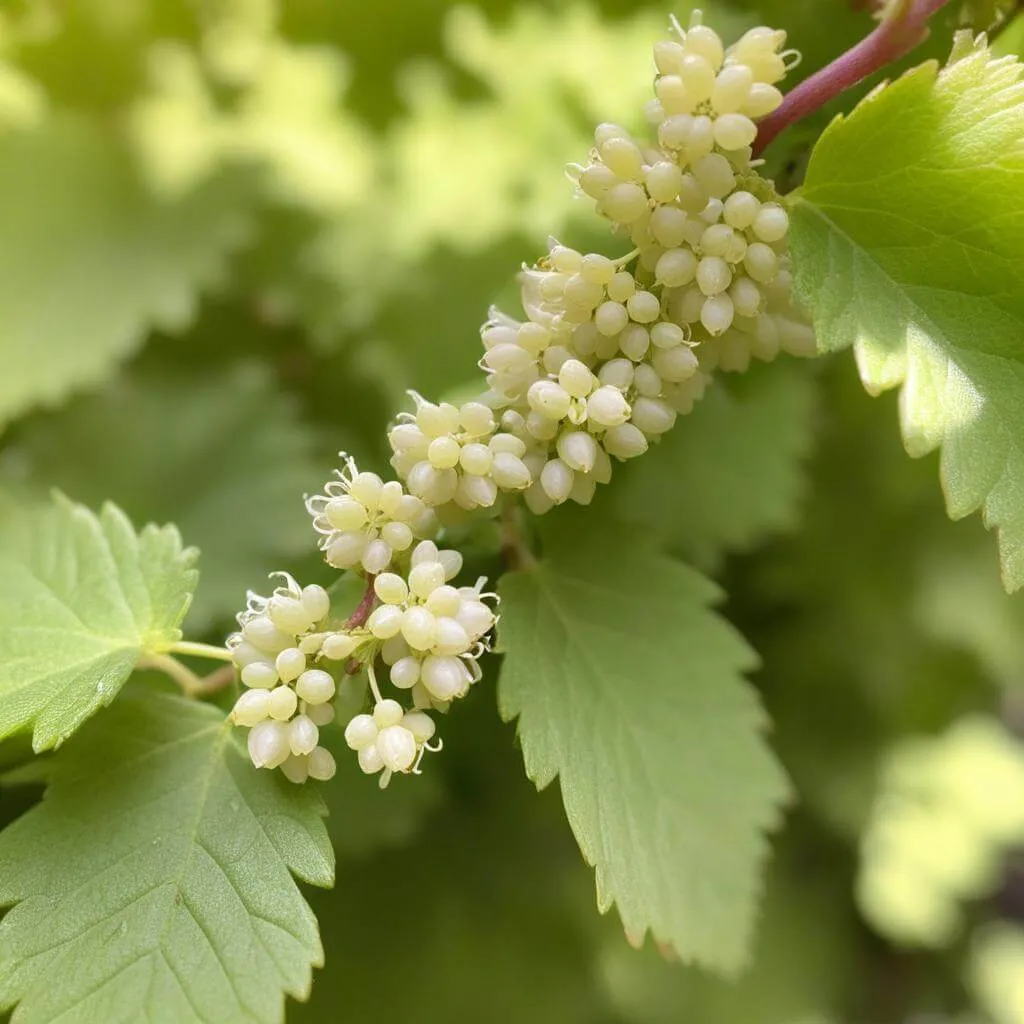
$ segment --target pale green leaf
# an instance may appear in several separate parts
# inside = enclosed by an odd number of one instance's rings
[[[96,507],[106,498],[117,502],[136,522],[174,520],[182,533],[203,550],[203,583],[187,619],[192,630],[204,630],[244,606],[245,589],[285,559],[311,550],[313,533],[301,497],[320,485],[323,471],[312,457],[312,433],[300,422],[292,402],[275,387],[266,368],[248,363],[229,371],[190,378],[154,371],[122,377],[94,396],[83,396],[55,415],[37,418],[20,431],[7,459],[7,476],[47,489],[56,485],[75,499]]]
[[[602,492],[594,504],[613,509],[617,519],[642,526],[702,566],[712,565],[724,552],[748,550],[765,537],[797,526],[805,480],[804,463],[814,438],[816,388],[809,365],[788,360],[762,368],[739,379],[727,378],[712,387],[702,401],[644,457],[616,469],[615,485]]]
[[[333,858],[321,818],[322,805],[314,787],[294,787],[278,774],[253,770],[239,739],[217,709],[178,697],[136,689],[84,729],[58,756],[57,767],[43,803],[0,834],[0,905],[14,905],[0,923],[0,1009],[15,1006],[13,1024],[275,1024],[284,1020],[284,993],[304,999],[322,955],[316,923],[292,876],[323,887],[333,884]]]
[[[229,190],[216,181],[176,202],[159,203],[147,194],[114,139],[96,123],[66,116],[47,119],[39,128],[6,134],[0,142],[0,366],[0,425],[35,405],[56,403],[70,391],[94,384],[141,344],[149,328],[180,329],[193,317],[200,287],[211,283],[222,270],[224,258],[244,233],[245,194],[236,181]]]
[[[197,581],[195,548],[183,549],[177,528],[148,525],[138,534],[123,513],[113,505],[105,505],[99,516],[57,494],[48,505],[0,506],[0,635],[0,737],[25,728],[33,729],[33,746],[37,751],[60,744],[90,715],[113,700],[143,653],[164,651],[181,638],[179,628]]]
[[[1020,285],[1024,267],[1024,86],[1019,81],[1020,65],[1011,59],[992,61],[982,50],[940,71],[928,62],[862,102],[849,117],[833,122],[816,147],[791,229],[798,296],[812,311],[821,348],[831,350],[853,344],[864,385],[873,393],[901,385],[901,426],[907,450],[916,457],[941,446],[941,470],[948,511],[956,519],[981,508],[987,525],[998,530],[1004,581],[1010,591],[1024,584],[1024,295]]]
[[[567,816],[587,862],[596,867],[598,904],[602,912],[617,904],[628,937],[639,943],[647,931],[682,959],[731,973],[746,960],[761,884],[761,869],[767,846],[764,831],[776,824],[787,789],[786,778],[762,738],[766,716],[743,676],[757,661],[740,636],[708,607],[721,596],[710,582],[681,564],[652,552],[633,534],[587,536],[576,533],[554,538],[542,563],[502,578],[501,644],[506,656],[500,679],[500,707],[505,718],[516,717],[527,773],[540,789],[559,777]]]

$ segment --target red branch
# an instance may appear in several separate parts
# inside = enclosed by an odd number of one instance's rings
[[[892,62],[907,54],[927,38],[929,20],[934,13],[947,4],[950,0],[905,0],[893,9],[869,35],[828,65],[806,79],[786,94],[782,104],[760,122],[753,150],[755,156],[759,156],[775,137],[790,125],[815,112],[828,102]]]
[[[348,619],[342,624],[342,629],[346,631],[364,626],[372,610],[375,601],[374,576],[368,575],[366,589],[359,604]]]

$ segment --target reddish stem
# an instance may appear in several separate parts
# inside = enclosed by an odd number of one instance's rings
[[[950,0],[907,0],[900,9],[894,9],[869,35],[828,65],[806,79],[786,94],[782,104],[760,122],[753,150],[755,157],[759,155],[775,137],[790,125],[816,111],[828,102],[887,65],[908,53],[928,37],[927,22],[934,13],[947,4]]]
[[[374,576],[370,574],[367,578],[366,590],[359,604],[347,620],[342,625],[343,630],[349,630],[364,626],[372,610],[375,601]]]

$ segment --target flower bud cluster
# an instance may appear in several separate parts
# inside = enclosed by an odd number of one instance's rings
[[[252,595],[229,644],[246,688],[231,714],[236,723],[250,728],[249,751],[257,767],[279,767],[294,781],[332,776],[335,762],[318,741],[318,730],[334,718],[335,675],[306,661],[335,662],[349,678],[365,674],[373,706],[348,720],[344,736],[365,774],[378,774],[383,788],[395,773],[418,773],[423,753],[441,748],[429,710],[444,711],[482,677],[478,660],[489,648],[497,595],[451,583],[461,570],[462,556],[435,543],[452,507],[496,513],[504,495],[519,493],[537,515],[569,500],[585,505],[612,475],[613,463],[641,455],[693,407],[715,370],[743,371],[752,360],[814,353],[814,334],[791,305],[787,212],[751,157],[757,122],[783,101],[777,85],[793,63],[782,32],[755,27],[728,49],[695,12],[690,28],[654,46],[655,96],[645,110],[655,138],[644,142],[617,125],[599,124],[587,164],[569,166],[570,177],[633,248],[621,258],[578,251],[551,239],[546,256],[520,274],[522,320],[493,309],[481,332],[487,387],[475,402],[434,404],[411,392],[416,409],[400,415],[387,433],[398,481],[359,471],[352,458],[306,505],[328,564],[366,577],[367,593],[358,610],[340,626],[329,623],[330,601],[321,587],[299,588],[291,578],[268,599]],[[380,692],[377,663],[387,666],[389,684],[410,706]]]
[[[478,401],[465,403],[460,408],[448,403],[432,404],[413,391],[416,413],[401,413],[387,436],[393,452],[392,465],[406,482],[410,492],[430,506],[437,507],[452,501],[465,510],[493,507],[500,492],[521,492],[532,480],[521,458],[526,449],[520,439],[500,431],[492,408]]]
[[[435,515],[422,498],[410,493],[397,481],[383,482],[379,476],[370,472],[359,472],[353,459],[343,456],[344,468],[336,472],[337,479],[327,482],[323,493],[306,499],[306,507],[313,519],[313,527],[321,536],[319,546],[331,566],[341,569],[362,569],[371,575],[388,569],[396,553],[408,551],[415,539],[434,535],[437,528]]]
[[[249,728],[248,749],[253,764],[259,768],[281,768],[286,777],[297,784],[309,778],[327,780],[335,774],[335,763],[330,751],[319,745],[319,728],[332,722],[335,712],[330,702],[335,693],[334,677],[313,665],[313,660],[323,645],[325,634],[317,632],[330,613],[330,597],[322,587],[313,585],[302,588],[286,573],[277,573],[285,581],[269,598],[250,593],[246,610],[238,615],[240,630],[228,638],[228,646],[245,689],[236,702],[229,717],[237,725]]]

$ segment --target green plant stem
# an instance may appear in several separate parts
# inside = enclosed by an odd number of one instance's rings
[[[168,649],[175,654],[211,659],[228,662],[232,661],[232,654],[228,649],[207,644],[188,641],[178,641]]]
[[[206,676],[200,676],[169,654],[163,653],[145,654],[137,663],[136,669],[153,669],[164,673],[180,686],[185,696],[198,699],[215,693],[231,684],[236,671],[233,665],[222,666]]]

